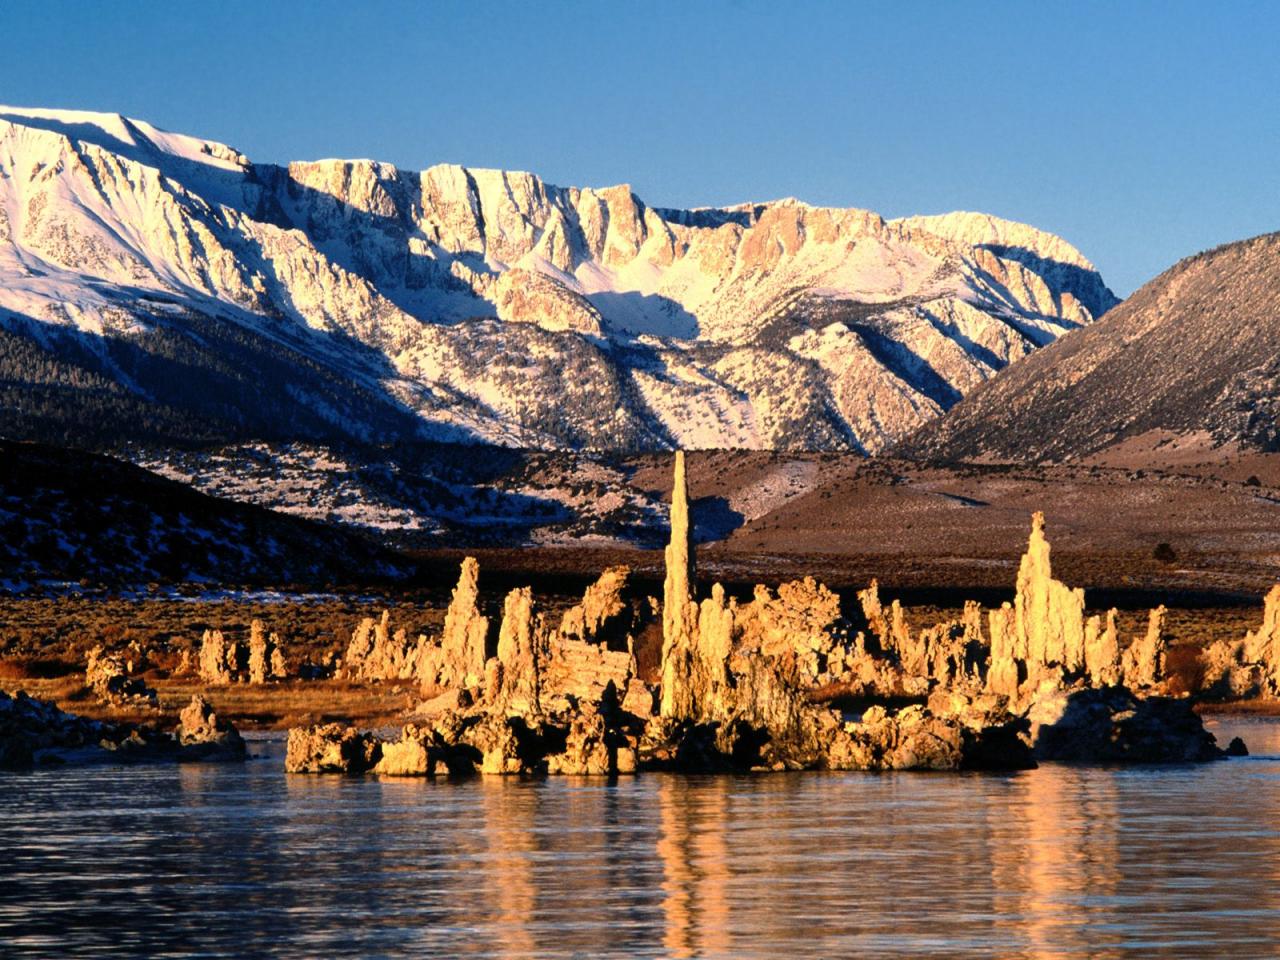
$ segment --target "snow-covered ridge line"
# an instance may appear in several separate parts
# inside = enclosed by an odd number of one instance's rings
[[[1088,324],[1117,302],[1088,260],[1066,241],[1026,225],[970,213],[886,220],[872,211],[811,206],[795,199],[679,211],[648,207],[626,184],[603,188],[557,187],[527,173],[442,164],[411,172],[371,160],[255,164],[232,148],[113,114],[0,107],[0,326],[29,337],[34,324],[75,332],[104,358],[99,373],[144,398],[169,389],[95,344],[122,339],[145,354],[161,336],[185,338],[196,352],[212,349],[204,325],[233,342],[249,337],[263,370],[285,349],[288,394],[336,432],[359,437],[405,435],[521,446],[632,449],[673,446],[854,448],[874,452],[940,412],[1009,363],[1067,331]],[[349,381],[360,399],[342,398],[338,381]]]

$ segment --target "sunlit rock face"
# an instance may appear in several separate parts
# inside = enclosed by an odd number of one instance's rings
[[[1257,630],[1247,631],[1244,638],[1237,640],[1221,640],[1206,649],[1202,655],[1205,688],[1210,696],[1226,699],[1234,699],[1260,696],[1270,698],[1280,697],[1280,584],[1274,585],[1265,597],[1262,622]]]
[[[670,539],[665,556],[666,573],[662,608],[663,626],[662,681],[661,712],[664,717],[682,717],[693,711],[688,678],[695,668],[695,651],[693,647],[699,613],[692,592],[696,577],[692,528],[690,522],[684,451],[675,453],[673,489],[670,511]]]
[[[497,774],[564,773],[613,775],[641,770],[1016,769],[1044,759],[1095,762],[1199,762],[1223,756],[1187,700],[1167,697],[1165,608],[1152,610],[1146,632],[1120,652],[1114,613],[1086,618],[1084,592],[1053,579],[1044,516],[1035,513],[1013,600],[985,617],[979,603],[968,601],[957,618],[920,629],[912,628],[898,600],[884,608],[876,582],[856,595],[866,630],[847,620],[839,596],[812,578],[756,588],[744,602],[716,582],[698,601],[685,459],[675,456],[663,602],[630,592],[627,567],[609,568],[553,626],[528,586],[506,594],[494,653],[484,661],[484,680],[422,702],[415,722],[390,741],[334,725],[291,733],[291,768],[305,773],[334,769],[400,775],[470,772]],[[445,630],[449,635],[478,616],[474,561],[466,562]],[[641,674],[636,641],[661,617],[662,645],[656,685]],[[1280,619],[1279,587],[1268,605],[1265,633]],[[1274,630],[1264,639],[1250,633],[1250,649],[1264,653],[1274,646]]]
[[[11,334],[101,379],[123,394],[205,417],[204,432],[300,434],[324,441],[410,436],[544,448],[811,448],[877,451],[948,408],[992,375],[1066,332],[1089,324],[1117,302],[1092,265],[1066,241],[1028,226],[970,212],[888,221],[872,211],[815,207],[793,199],[715,209],[670,210],[651,207],[625,184],[601,189],[554,186],[529,173],[441,165],[415,172],[364,159],[259,165],[225,145],[165,132],[118,115],[0,108],[0,324]],[[240,424],[219,418],[216,397],[246,391],[257,396]],[[180,356],[198,376],[166,380],[163,359]],[[103,337],[126,350],[126,363],[89,349]],[[233,351],[240,374],[224,369]]]

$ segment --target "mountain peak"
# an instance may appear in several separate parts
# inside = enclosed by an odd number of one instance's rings
[[[412,172],[374,160],[329,160],[257,165],[228,147],[113,114],[0,107],[0,257],[0,327],[67,355],[132,396],[204,409],[203,401],[156,379],[166,367],[151,352],[190,354],[220,384],[234,365],[208,354],[212,342],[236,343],[295,400],[315,405],[315,433],[365,438],[395,433],[548,447],[832,447],[876,451],[953,404],[973,387],[1065,331],[1088,325],[1116,301],[1094,269],[1069,243],[1030,227],[975,213],[886,221],[874,211],[813,206],[795,198],[685,211],[649,207],[626,183],[602,188],[555,186],[531,173],[443,164]],[[282,395],[258,410],[217,413],[286,430],[269,409]],[[220,430],[261,430],[241,423]]]
[[[1141,447],[1158,460],[1160,447],[1229,445],[1271,450],[1279,448],[1280,388],[1280,324],[1275,321],[1280,278],[1280,234],[1269,234],[1219,247],[1184,260],[1150,282],[1097,323],[1066,336],[969,395],[942,418],[924,427],[900,447],[906,455],[947,460],[1068,460],[1092,456],[1124,447],[1131,452]]]

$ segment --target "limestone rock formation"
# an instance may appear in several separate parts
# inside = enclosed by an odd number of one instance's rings
[[[1242,658],[1245,663],[1264,665],[1265,670],[1265,680],[1270,690],[1280,691],[1280,584],[1276,584],[1268,593],[1264,600],[1263,622],[1257,631],[1247,631],[1242,652]]]
[[[606,569],[597,580],[586,589],[582,602],[563,613],[559,631],[564,638],[593,643],[599,641],[607,643],[633,628],[632,610],[626,594],[631,570],[625,565],[617,565]]]
[[[194,754],[198,753],[201,759],[212,759],[220,755],[231,757],[243,757],[246,753],[245,743],[233,725],[219,718],[209,703],[201,695],[194,695],[190,703],[180,713],[177,735],[180,744]]]
[[[873,579],[867,588],[857,593],[857,597],[861,605],[862,611],[872,633],[878,638],[884,638],[889,635],[889,623],[885,615],[879,595],[878,581]]]
[[[1101,763],[1145,763],[1202,762],[1225,756],[1188,701],[1161,697],[1140,697],[1128,689],[1116,687],[1041,691],[1033,701],[1027,714],[1030,724],[1028,739],[1037,760]]]
[[[444,622],[443,632],[438,644],[425,644],[418,654],[417,675],[424,688],[429,690],[451,687],[477,687],[485,681],[490,626],[489,619],[481,614],[478,607],[478,589],[479,566],[475,558],[466,556],[461,565],[459,580],[453,591]]]
[[[185,742],[151,724],[114,723],[92,720],[62,711],[53,703],[32,698],[22,692],[13,697],[0,690],[0,770],[83,763],[126,763],[243,760],[244,751],[205,742]]]
[[[85,682],[99,698],[113,705],[158,708],[158,694],[139,677],[130,676],[129,665],[121,655],[106,653],[101,645],[95,645],[89,652],[86,663]]]
[[[337,723],[332,723],[304,728],[294,728],[289,731],[286,750],[285,770],[292,773],[323,773],[327,772],[362,773],[369,771],[377,760],[378,750],[373,735],[361,732],[352,727]]]
[[[776,597],[767,587],[758,584],[751,604],[760,638],[760,648],[768,656],[792,655],[797,658],[802,675],[811,683],[830,682],[833,674],[839,676],[844,672],[843,653],[850,643],[848,627],[842,614],[838,596],[810,576],[802,580],[783,583],[778,588]]]
[[[875,581],[858,596],[876,643],[850,629],[837,595],[811,578],[757,589],[744,604],[717,583],[699,604],[692,597],[693,561],[683,457],[677,457],[667,575],[662,608],[664,634],[657,692],[641,678],[634,647],[638,605],[625,595],[626,569],[607,570],[553,630],[527,586],[507,593],[494,654],[483,661],[483,686],[456,663],[469,651],[478,656],[488,628],[477,611],[475,566],[465,565],[447,628],[458,684],[420,707],[417,722],[390,740],[333,725],[291,733],[291,769],[429,775],[441,772],[614,774],[643,769],[1014,769],[1031,765],[1034,757],[1132,762],[1210,760],[1221,755],[1188,705],[1161,701],[1115,685],[1122,679],[1148,693],[1164,679],[1164,608],[1153,611],[1147,634],[1120,659],[1114,613],[1084,619],[1084,594],[1053,579],[1042,516],[1036,514],[1013,600],[985,617],[978,603],[968,602],[957,618],[914,631],[897,600],[884,608]],[[844,714],[857,703],[858,719]]]
[[[1007,601],[999,608],[989,612],[989,664],[987,679],[989,689],[996,693],[1012,698],[1016,697],[1023,679],[1023,660],[1016,655],[1019,646],[1015,636],[1013,608]]]
[[[1121,672],[1124,685],[1132,689],[1155,687],[1166,680],[1166,660],[1168,645],[1164,624],[1167,611],[1162,604],[1150,612],[1147,632],[1143,637],[1135,640],[1123,654]]]
[[[987,675],[988,689],[1015,698],[1046,684],[1061,684],[1084,680],[1099,686],[1118,682],[1121,671],[1114,610],[1107,615],[1105,628],[1097,615],[1086,620],[1084,590],[1071,588],[1053,578],[1043,513],[1033,514],[1030,541],[1019,567],[1014,605],[1006,604],[989,614],[990,663]]]
[[[286,679],[287,670],[280,638],[275,632],[268,633],[262,620],[255,618],[251,623],[248,660],[248,682],[255,684],[262,684],[272,680]]]
[[[490,661],[486,678],[486,702],[494,708],[512,713],[535,714],[542,712],[542,682],[549,656],[550,637],[543,616],[535,611],[531,587],[512,590],[506,597],[495,658]]]
[[[637,765],[637,735],[624,729],[614,701],[607,698],[596,704],[579,704],[572,712],[510,716],[482,708],[461,713],[446,711],[424,723],[406,725],[394,739],[385,739],[336,724],[290,730],[285,768],[290,772],[319,773],[370,773],[389,776],[425,776],[476,773],[499,775],[546,774],[609,775],[634,772]]]
[[[829,766],[834,769],[901,770],[1018,769],[1034,766],[1029,750],[1017,734],[1017,726],[1006,718],[1001,722],[970,726],[958,717],[940,717],[923,705],[913,705],[891,713],[882,706],[872,706],[855,722],[845,723],[840,735],[834,738]]]
[[[1120,682],[1121,674],[1121,661],[1116,624],[1116,609],[1110,609],[1107,614],[1104,627],[1100,617],[1095,615],[1086,623],[1085,634],[1085,664],[1091,685],[1100,687],[1111,686]]]
[[[683,678],[694,667],[692,645],[699,612],[693,597],[693,588],[696,581],[695,558],[692,527],[690,520],[684,451],[678,449],[675,455],[672,500],[670,510],[670,540],[665,553],[666,574],[662,607],[663,619],[662,686],[660,710],[662,716],[672,718],[687,716],[693,709],[686,696],[689,687]]]
[[[196,662],[197,675],[206,684],[219,685],[243,682],[258,684],[287,678],[287,666],[279,636],[273,632],[269,633],[263,621],[255,618],[251,623],[248,642],[226,637],[221,630],[204,630]],[[189,654],[185,654],[184,659],[177,672],[184,673],[190,664]]]
[[[220,630],[206,629],[202,637],[198,662],[198,670],[200,678],[205,684],[231,684],[247,669],[247,652],[241,642],[226,639]]]
[[[410,638],[404,627],[391,632],[389,611],[383,610],[380,619],[364,618],[354,631],[345,653],[342,667],[344,675],[352,679],[379,680],[412,679],[417,673],[420,650],[425,641],[421,638]]]
[[[1253,696],[1280,697],[1280,584],[1275,584],[1265,597],[1262,623],[1257,630],[1247,632],[1242,640],[1221,640],[1206,649],[1202,655],[1205,670],[1204,687],[1206,693],[1212,697],[1236,699]]]
[[[1084,662],[1084,590],[1070,588],[1052,577],[1049,544],[1045,536],[1044,514],[1037,512],[1032,516],[1032,529],[1027,550],[1020,563],[1014,609],[1015,653],[1035,668],[1058,666],[1067,674],[1078,672]]]

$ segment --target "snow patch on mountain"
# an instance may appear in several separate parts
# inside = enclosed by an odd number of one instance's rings
[[[871,211],[815,207],[793,199],[718,209],[675,211],[650,208],[625,185],[603,188],[557,187],[529,173],[439,165],[415,172],[370,160],[256,164],[230,147],[113,114],[0,107],[0,328],[65,358],[68,341],[45,330],[75,336],[77,361],[144,401],[162,394],[178,408],[201,406],[172,388],[175,350],[213,381],[231,376],[238,361],[210,342],[289,359],[287,392],[343,440],[386,435],[543,448],[638,449],[674,446],[881,449],[949,406],[996,371],[1068,330],[1089,324],[1116,301],[1091,264],[1068,242],[1028,226],[968,212],[888,221]],[[232,409],[226,431],[252,431]],[[285,414],[272,412],[271,431],[287,434]],[[349,382],[359,396],[340,397],[341,382]]]

